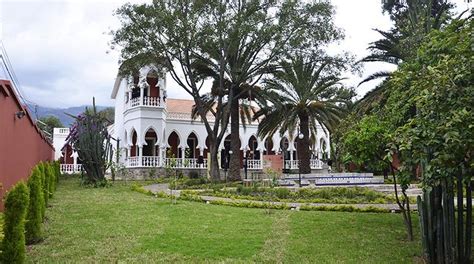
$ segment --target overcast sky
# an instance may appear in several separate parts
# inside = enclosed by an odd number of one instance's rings
[[[79,0],[75,1],[51,0],[24,1],[20,0],[2,0],[0,6],[0,35],[21,86],[21,90],[25,98],[42,106],[55,107],[64,107],[90,104],[94,95],[98,105],[114,105],[110,96],[118,68],[118,55],[116,51],[109,52],[108,42],[112,39],[107,33],[119,25],[116,17],[112,15],[113,11],[125,3],[135,1],[107,0]],[[335,23],[345,30],[346,40],[331,49],[351,52],[359,58],[367,55],[367,45],[381,37],[372,28],[389,29],[391,24],[387,16],[382,15],[380,6],[381,0],[333,0],[336,10]],[[365,75],[382,70],[392,70],[393,66],[380,63],[369,63],[364,66],[362,76],[351,76],[344,82],[349,86],[356,86]],[[168,96],[172,98],[189,98],[182,89],[174,85],[168,79]],[[374,81],[357,87],[358,94],[363,95],[378,83]],[[456,0],[459,9],[465,9],[468,5],[462,0]]]

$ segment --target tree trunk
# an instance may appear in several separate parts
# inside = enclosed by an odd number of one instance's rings
[[[299,115],[300,123],[300,133],[304,134],[303,135],[303,139],[299,139],[298,135],[296,135],[298,139],[297,140],[297,150],[300,169],[301,174],[307,174],[311,173],[310,160],[311,157],[310,152],[309,126],[309,119],[307,115],[305,114],[301,114]]]
[[[239,99],[234,99],[231,103],[230,112],[231,124],[230,122],[231,132],[231,141],[230,148],[233,153],[230,157],[229,166],[229,180],[236,181],[241,180],[240,169],[241,171],[240,154],[240,146],[244,142],[240,142],[239,133],[239,126],[240,128],[239,119]]]
[[[467,263],[472,263],[472,210],[472,181],[468,181],[466,184],[466,197],[467,201],[466,208],[466,245],[465,256]]]
[[[218,150],[217,152],[218,147],[216,143],[214,142],[209,142],[210,152],[210,157],[211,161],[210,168],[210,176],[212,181],[219,181],[220,179],[220,174],[218,158]]]
[[[463,205],[463,190],[462,175],[458,173],[457,180],[457,222],[458,220],[457,231],[458,261],[463,264],[464,256],[464,232],[463,217],[464,219],[463,212],[464,210]]]
[[[411,219],[411,215],[409,211],[410,210],[409,206],[409,202],[408,198],[404,192],[403,190],[402,192],[403,194],[406,198],[405,197],[407,204],[408,202],[408,206],[409,207],[405,208],[405,202],[402,203],[399,198],[396,178],[395,171],[392,165],[390,163],[390,167],[393,179],[394,189],[396,202],[398,205],[400,210],[401,210],[405,225],[406,226],[408,239],[413,242],[413,231]]]

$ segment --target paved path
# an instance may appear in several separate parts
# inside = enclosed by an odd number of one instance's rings
[[[270,202],[273,204],[278,205],[285,204],[291,208],[299,208],[304,205],[307,206],[352,206],[358,208],[377,207],[375,208],[386,209],[395,212],[400,212],[399,208],[397,204],[344,204],[322,203],[309,203],[287,202]],[[220,197],[210,196],[201,195],[200,197],[205,201],[212,201],[235,202],[242,202],[264,204],[268,204],[270,201],[260,201],[241,199],[236,199]],[[170,190],[168,184],[155,184],[151,185],[145,186],[143,188],[150,191],[154,193],[160,192],[164,192],[170,195],[180,196],[180,190]],[[416,204],[411,204],[411,209],[416,211],[417,207]]]

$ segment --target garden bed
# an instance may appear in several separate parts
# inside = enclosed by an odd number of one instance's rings
[[[211,190],[185,191],[191,194],[236,199],[260,201],[292,202],[303,203],[319,203],[342,204],[390,204],[395,203],[395,198],[391,195],[384,194],[365,187],[347,187],[311,188],[293,189],[283,188],[273,188],[251,187],[238,186],[237,188],[223,188],[221,189],[215,188]]]

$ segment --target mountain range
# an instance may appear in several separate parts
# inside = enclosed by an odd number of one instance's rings
[[[54,108],[36,105],[27,105],[31,113],[34,118],[40,118],[48,116],[54,116],[58,118],[64,126],[68,127],[74,122],[74,118],[66,114],[70,114],[76,116],[84,112],[85,108],[90,106],[85,105],[65,108]],[[109,107],[107,106],[96,106],[98,112]]]

